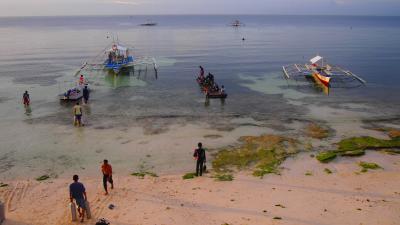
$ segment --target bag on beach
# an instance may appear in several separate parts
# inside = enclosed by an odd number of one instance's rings
[[[91,214],[90,205],[88,201],[86,199],[85,203],[86,213],[87,219],[90,219],[91,218]]]
[[[73,203],[70,203],[69,205],[71,212],[71,219],[72,221],[76,221],[77,220],[76,207],[75,203],[71,202]]]
[[[205,163],[204,162],[203,168],[203,172],[206,173],[207,171],[207,167]]]

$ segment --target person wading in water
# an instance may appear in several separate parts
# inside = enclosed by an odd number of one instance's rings
[[[203,166],[206,162],[206,156],[205,151],[202,147],[202,143],[198,143],[198,147],[199,148],[195,149],[193,156],[196,160],[196,176],[202,176],[203,170]]]

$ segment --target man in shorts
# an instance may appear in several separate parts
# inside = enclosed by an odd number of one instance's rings
[[[74,175],[73,178],[74,182],[70,184],[69,188],[70,194],[70,200],[72,204],[74,198],[78,208],[79,217],[81,218],[81,222],[85,221],[84,220],[85,213],[86,209],[86,205],[87,197],[84,185],[82,183],[78,182],[79,178],[78,175]]]
[[[74,125],[82,126],[82,108],[79,104],[79,103],[78,101],[74,107],[73,106],[74,121]]]

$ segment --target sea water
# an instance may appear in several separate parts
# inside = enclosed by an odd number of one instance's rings
[[[400,17],[326,16],[127,16],[60,17],[24,17],[0,18],[0,176],[7,177],[41,175],[45,173],[55,175],[67,175],[76,171],[95,171],[103,158],[109,158],[123,170],[136,170],[143,167],[159,172],[174,172],[192,168],[190,154],[197,139],[201,140],[208,130],[223,133],[224,140],[212,140],[213,147],[234,141],[229,132],[233,132],[241,126],[253,126],[257,131],[245,128],[236,136],[266,132],[270,129],[285,133],[288,129],[287,125],[298,120],[316,120],[343,126],[353,121],[385,121],[398,127],[399,105]],[[138,73],[116,77],[101,70],[81,71],[90,82],[91,93],[90,104],[84,108],[85,128],[73,128],[72,123],[72,104],[60,104],[57,95],[74,85],[77,79],[74,75],[84,62],[101,62],[100,57],[113,38],[131,47],[132,55],[154,57],[158,66],[157,77],[151,67]],[[330,63],[339,65],[362,77],[367,83],[356,88],[341,88],[331,89],[328,95],[312,83],[287,81],[283,78],[282,66],[293,63],[304,63],[317,54],[322,55]],[[195,80],[200,65],[213,74],[219,85],[224,85],[228,95],[227,101],[213,100],[207,103]],[[26,89],[30,92],[32,103],[29,109],[25,109],[22,104],[22,94]],[[148,19],[158,22],[158,26],[148,27],[138,26]],[[236,29],[228,25],[237,18],[245,25]],[[246,121],[234,124],[233,120]]]

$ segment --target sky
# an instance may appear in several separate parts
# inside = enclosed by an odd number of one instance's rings
[[[135,15],[142,14],[146,15],[159,14],[246,14],[313,15],[381,15],[400,16],[400,0],[0,0],[0,16],[61,16],[84,15]]]

